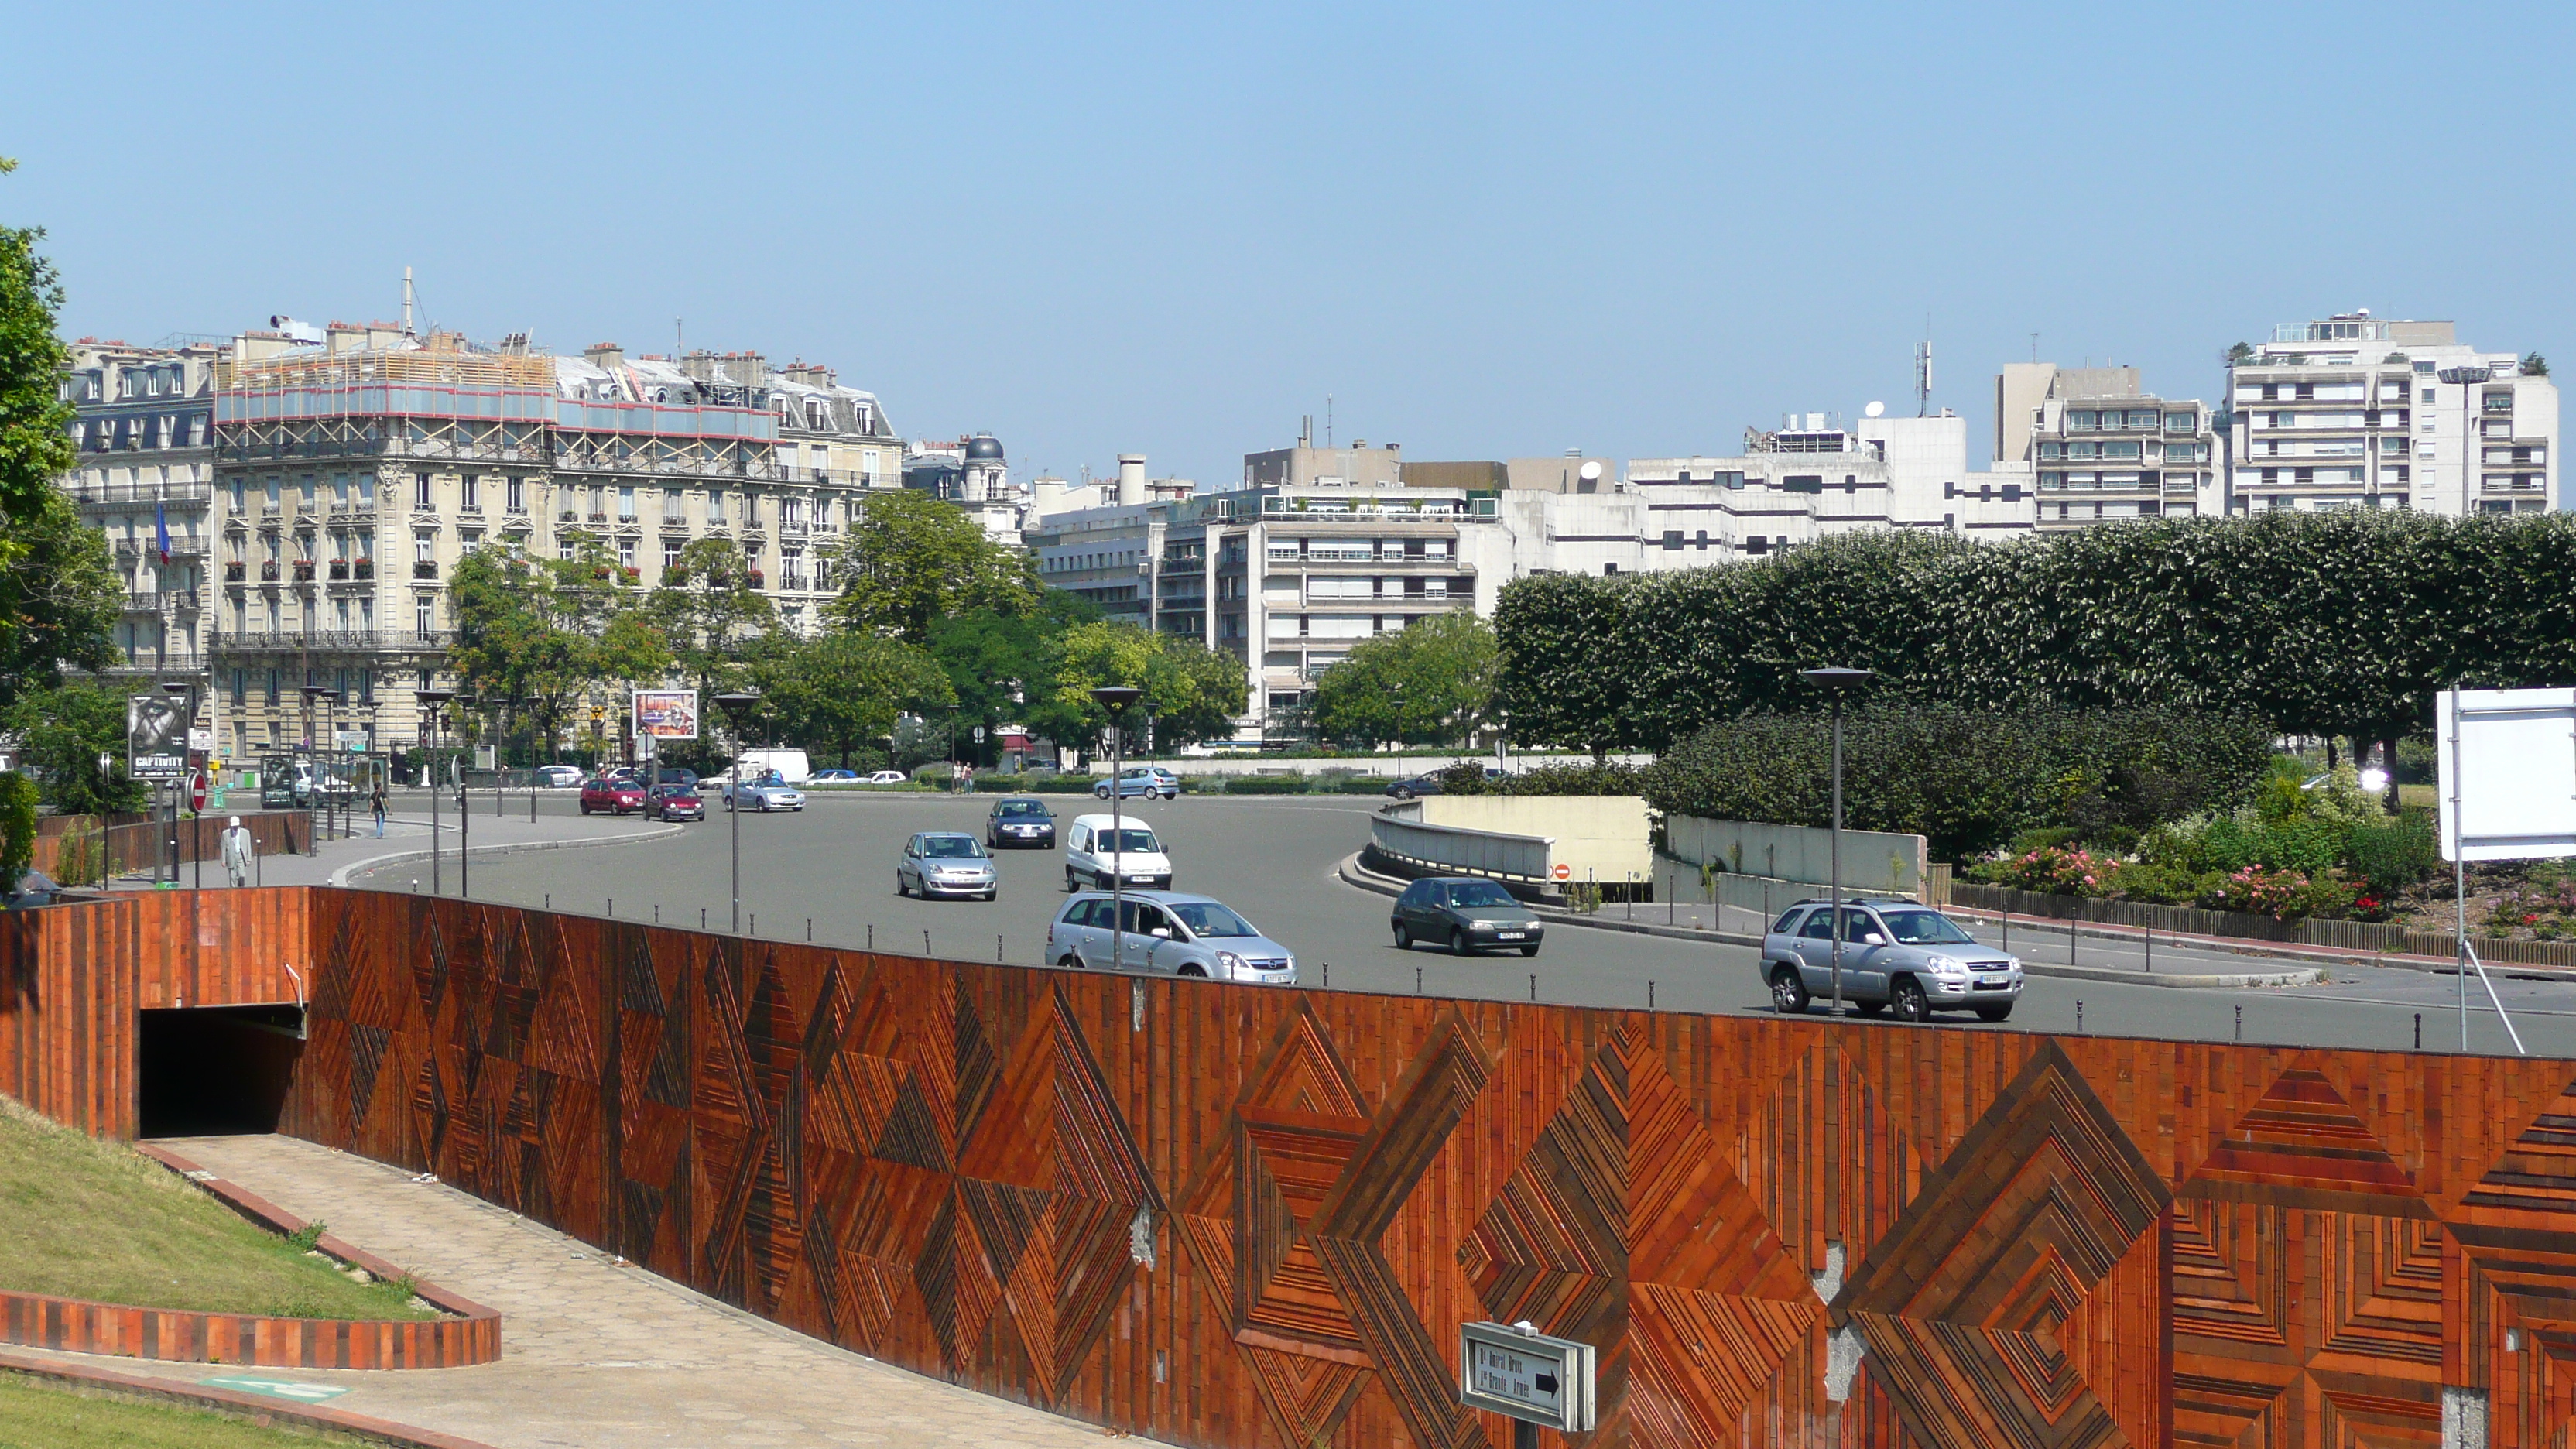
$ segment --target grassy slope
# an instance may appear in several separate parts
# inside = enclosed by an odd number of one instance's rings
[[[326,1260],[306,1255],[150,1160],[118,1144],[100,1142],[45,1122],[11,1102],[0,1113],[0,1289],[164,1308],[330,1318],[419,1318],[436,1316],[410,1307],[407,1295],[385,1285],[357,1285]]]
[[[283,1449],[306,1449],[322,1445],[356,1445],[362,1441],[339,1434],[309,1433],[262,1427],[203,1410],[90,1395],[0,1373],[0,1449]]]

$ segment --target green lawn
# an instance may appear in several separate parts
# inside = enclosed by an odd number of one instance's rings
[[[107,1397],[0,1372],[0,1449],[282,1449],[306,1449],[319,1445],[355,1445],[367,1442],[344,1435],[258,1427],[246,1421],[199,1409]]]
[[[2433,808],[2439,804],[2438,787],[2432,783],[2412,784],[2402,783],[2398,786],[2401,807]]]
[[[167,1169],[120,1144],[100,1142],[46,1122],[12,1102],[0,1102],[0,1288],[150,1307],[321,1318],[426,1318],[438,1315],[411,1307],[408,1292],[386,1285],[361,1285],[344,1276],[338,1266],[261,1229]]]

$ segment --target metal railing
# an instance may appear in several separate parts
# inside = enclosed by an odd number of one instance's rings
[[[1547,882],[1556,837],[1518,835],[1428,824],[1383,812],[1371,818],[1372,843],[1379,854],[1415,866],[1534,883]]]
[[[213,490],[212,482],[176,482],[165,484],[71,484],[67,489],[77,504],[109,506],[153,503],[204,502],[211,499]]]

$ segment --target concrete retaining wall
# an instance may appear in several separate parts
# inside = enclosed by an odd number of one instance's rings
[[[1825,829],[1718,820],[1678,815],[1667,819],[1668,851],[1677,858],[1698,865],[1714,865],[1729,872],[1825,886],[1831,885],[1832,832]],[[1841,884],[1847,889],[1890,892],[1914,897],[1923,890],[1930,872],[1926,839],[1918,835],[1845,830],[1841,834]]]

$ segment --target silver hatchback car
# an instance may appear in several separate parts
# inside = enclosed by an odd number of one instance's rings
[[[994,860],[979,838],[960,832],[920,832],[909,838],[897,864],[898,895],[919,895],[925,900],[943,896],[974,896],[990,901],[998,896],[998,877]]]
[[[1868,1016],[1891,1009],[1902,1020],[1921,1021],[1937,1010],[1970,1010],[1989,1023],[2007,1020],[2022,990],[2024,977],[2017,957],[1984,945],[1942,913],[1909,899],[1854,899],[1842,905],[1840,995]],[[1762,973],[1780,1013],[1803,1013],[1815,999],[1832,996],[1835,946],[1831,902],[1810,899],[1791,907],[1774,922],[1763,943]]]
[[[1084,892],[1071,897],[1048,928],[1047,959],[1069,969],[1110,969],[1114,964],[1128,971],[1254,984],[1292,986],[1297,981],[1294,956],[1226,906],[1206,896],[1165,891],[1130,891],[1117,903],[1108,892]],[[1123,929],[1113,929],[1123,906]]]

